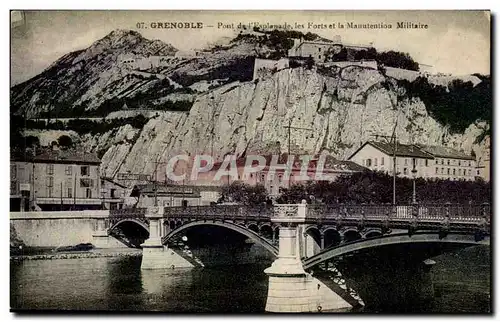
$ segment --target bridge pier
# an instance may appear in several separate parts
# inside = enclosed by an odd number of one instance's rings
[[[106,223],[106,219],[104,218],[97,218],[96,221],[94,228],[95,228],[93,233],[92,236],[92,244],[97,248],[108,248],[109,246],[109,238],[110,238],[107,231]]]
[[[278,212],[278,216],[271,219],[274,222],[281,223],[279,234],[279,254],[277,259],[273,262],[271,266],[264,271],[269,277],[268,295],[265,310],[268,312],[315,312],[327,310],[335,310],[351,308],[352,306],[346,302],[338,295],[331,290],[320,281],[313,277],[304,270],[300,257],[301,249],[299,246],[301,230],[296,226],[305,221],[306,203],[297,205],[288,205],[289,209],[283,209],[283,214]],[[292,213],[295,210],[297,212],[294,216]]]
[[[152,269],[164,269],[187,268],[195,267],[189,262],[174,251],[163,245],[161,239],[161,235],[164,231],[163,224],[163,207],[149,207],[145,217],[149,219],[150,234],[149,237],[141,246],[143,249],[143,253],[141,265],[141,269],[147,270]]]

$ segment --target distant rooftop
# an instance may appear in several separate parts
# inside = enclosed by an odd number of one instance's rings
[[[397,143],[395,152],[396,156],[401,157],[410,157],[431,159],[434,157],[426,152],[421,150],[418,146],[414,145],[409,145],[405,144]],[[369,141],[364,144],[356,151],[349,158],[349,159],[367,144],[369,144],[383,152],[387,154],[392,156],[394,153],[394,143],[389,143],[373,141]]]
[[[419,145],[420,148],[424,151],[437,157],[449,158],[454,159],[475,160],[475,158],[470,155],[466,154],[463,152],[447,147],[439,146]]]
[[[82,151],[70,150],[50,150],[38,155],[34,159],[34,161],[40,163],[67,163],[90,164],[94,164],[99,165],[101,162],[97,155],[93,153],[86,153]]]

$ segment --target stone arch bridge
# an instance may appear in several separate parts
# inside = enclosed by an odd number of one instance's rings
[[[130,209],[110,211],[109,217],[100,219],[97,224],[97,232],[94,236],[95,243],[105,242],[117,227],[124,225],[132,225],[143,231],[146,241],[141,245],[143,249],[142,269],[171,268],[173,263],[180,263],[169,249],[168,244],[189,228],[202,225],[225,227],[244,235],[255,243],[260,245],[277,257],[272,266],[265,271],[269,276],[268,300],[265,310],[276,312],[303,312],[359,306],[364,304],[358,293],[346,283],[346,279],[336,266],[335,262],[338,258],[358,256],[378,250],[385,252],[396,252],[403,250],[413,261],[411,265],[450,250],[474,245],[489,244],[491,207],[487,204],[466,206],[446,205],[439,206],[429,205],[330,205],[301,203],[282,205],[255,207],[232,205]],[[419,272],[410,276],[422,276]]]

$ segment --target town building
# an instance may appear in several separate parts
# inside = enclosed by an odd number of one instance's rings
[[[99,169],[100,161],[95,154],[71,150],[62,150],[57,149],[44,152],[39,155],[22,160],[18,158],[11,159],[11,195],[14,200],[13,209],[28,211],[45,210],[68,210],[101,209],[102,205]],[[16,200],[20,195],[23,199],[18,208]],[[29,209],[25,208],[29,202]]]
[[[421,150],[432,155],[434,158],[434,166],[431,170],[432,176],[438,178],[456,180],[474,180],[477,175],[473,172],[476,168],[476,162],[475,157],[456,150],[451,148],[439,146],[418,145]]]
[[[31,193],[33,184],[32,180],[33,166],[32,162],[27,162],[23,156],[11,156],[10,169],[10,211],[29,211],[31,208]]]
[[[156,205],[162,207],[189,206],[205,206],[217,202],[220,197],[220,187],[206,186],[203,187],[191,185],[180,185],[156,183],[149,183],[147,184],[137,185],[133,187],[130,196],[136,199],[135,207],[149,207],[155,205],[155,198],[156,200]]]
[[[455,180],[474,180],[475,159],[471,156],[459,151],[449,148],[433,146],[413,145],[403,144],[397,143],[395,148],[396,166],[396,174],[401,177],[405,177],[412,178],[413,176],[423,178],[435,178]],[[347,159],[372,170],[393,173],[394,144],[372,141],[367,141]],[[416,173],[412,173],[413,169],[415,169]]]
[[[346,175],[366,170],[366,168],[350,161],[340,161],[330,156],[326,156],[322,172],[324,177],[317,177],[316,175],[319,165],[319,156],[312,158],[307,165],[305,173],[301,173],[303,167],[298,156],[295,157],[295,161],[290,171],[290,177],[287,179],[284,175],[288,157],[286,153],[279,156],[276,167],[272,165],[272,155],[264,155],[266,162],[266,166],[260,171],[253,173],[245,173],[246,157],[242,157],[235,160],[237,176],[227,175],[217,176],[218,171],[223,171],[224,162],[216,162],[209,171],[199,173],[195,180],[191,180],[190,176],[192,169],[192,165],[186,162],[179,162],[173,173],[177,175],[187,174],[184,183],[199,186],[214,186],[219,187],[230,184],[235,181],[241,181],[247,184],[252,185],[262,184],[271,196],[279,196],[281,188],[287,188],[295,184],[303,183],[309,181],[320,181],[327,177],[329,181],[335,180],[341,175]],[[259,166],[256,160],[251,167]]]
[[[477,165],[475,170],[475,174],[477,178],[480,178],[488,182],[490,181],[490,137],[486,137],[485,139],[486,143],[486,148],[484,151],[483,155],[479,156],[477,160]]]
[[[125,198],[131,189],[129,189],[124,185],[109,178],[105,177],[101,177],[101,194],[102,204],[104,209],[122,209],[124,204]]]

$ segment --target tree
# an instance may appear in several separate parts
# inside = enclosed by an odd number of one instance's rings
[[[235,181],[230,184],[227,184],[223,186],[221,191],[222,197],[220,201],[225,202],[233,202],[240,203],[246,205],[260,205],[266,202],[269,197],[267,192],[264,186],[259,184],[254,186],[244,183],[240,181]]]
[[[392,176],[382,172],[367,171],[348,175],[343,175],[333,182],[309,182],[305,184],[298,184],[282,190],[282,195],[276,200],[280,203],[299,203],[304,199],[310,202],[316,200],[326,204],[336,203],[359,204],[386,204],[392,202]],[[431,179],[416,178],[416,187],[417,202],[424,204],[444,204],[448,202],[456,204],[471,204],[491,203],[491,184],[480,180],[474,181]],[[396,182],[397,191],[396,200],[397,204],[410,204],[412,197],[412,179],[397,177]]]
[[[61,147],[67,149],[65,148],[70,148],[73,144],[71,137],[70,137],[67,135],[63,135],[59,137],[57,142],[59,145]]]

